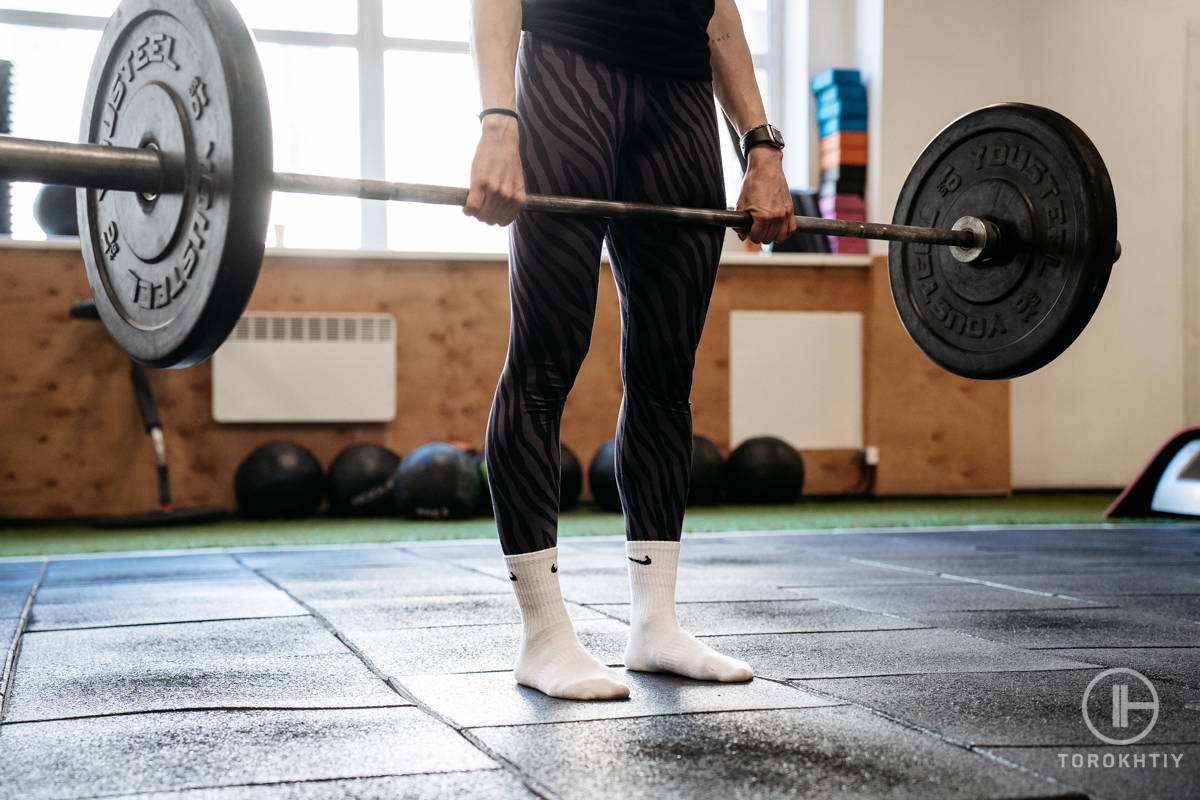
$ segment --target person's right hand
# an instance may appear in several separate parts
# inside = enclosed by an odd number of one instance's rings
[[[527,201],[522,164],[519,152],[519,130],[517,120],[511,117],[493,114],[484,118],[483,131],[472,166],[470,188],[463,212],[491,225],[507,226],[518,216]]]

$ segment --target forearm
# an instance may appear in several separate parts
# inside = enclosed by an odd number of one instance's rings
[[[521,30],[522,17],[521,0],[472,0],[471,33],[472,50],[483,107],[515,108],[515,76],[516,56]]]
[[[716,0],[714,13],[708,28],[715,95],[722,108],[738,130],[739,135],[768,122],[757,82],[752,59],[740,15],[733,0]]]

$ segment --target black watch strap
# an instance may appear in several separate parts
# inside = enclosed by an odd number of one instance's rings
[[[781,151],[786,146],[781,132],[776,128],[768,123],[752,129],[741,137],[740,145],[743,156],[748,157],[750,149],[760,145],[770,146]]]

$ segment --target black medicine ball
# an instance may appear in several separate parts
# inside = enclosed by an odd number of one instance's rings
[[[335,513],[345,516],[390,516],[395,512],[393,484],[396,469],[402,458],[387,448],[377,444],[355,444],[347,447],[333,460],[328,471],[328,491],[331,507]]]
[[[802,493],[804,478],[804,466],[801,455],[789,444],[775,437],[760,437],[746,440],[731,453],[726,466],[726,485],[732,501],[750,504],[788,504],[796,502]]]
[[[567,511],[573,509],[579,502],[583,487],[583,476],[581,463],[575,454],[563,444],[560,453],[560,511]]]
[[[255,518],[301,518],[313,515],[320,506],[324,495],[324,475],[319,460],[306,448],[293,442],[275,441],[261,446],[248,455],[238,468],[235,477],[235,488],[239,511],[245,516]]]
[[[45,233],[49,236],[78,236],[78,224],[76,212],[76,187],[56,185],[45,185],[39,192],[35,200],[34,209],[34,218]]]
[[[434,442],[418,448],[403,459],[396,470],[394,488],[397,512],[411,518],[438,519],[461,519],[471,516],[478,507],[480,493],[483,488],[481,476],[473,456],[445,442]]]
[[[620,500],[615,473],[615,439],[606,442],[598,450],[591,461],[588,472],[588,483],[593,499],[603,510],[612,512],[621,510]]]
[[[688,498],[688,506],[711,505],[721,501],[724,485],[724,460],[719,450],[712,441],[702,436],[693,436],[693,449]]]

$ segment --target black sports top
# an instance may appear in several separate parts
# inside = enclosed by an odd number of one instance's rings
[[[707,28],[714,11],[714,0],[523,0],[523,30],[634,70],[689,80],[710,80],[712,76]]]

